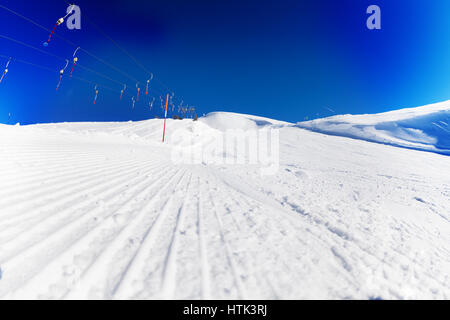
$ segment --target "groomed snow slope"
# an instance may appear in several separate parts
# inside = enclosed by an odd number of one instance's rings
[[[0,298],[79,299],[203,299],[258,298],[267,299],[365,299],[450,298],[450,162],[448,156],[316,133],[271,120],[233,114],[215,113],[197,122],[168,120],[169,143],[161,145],[162,120],[151,120],[134,123],[87,123],[21,126],[0,126]],[[253,165],[174,165],[171,160],[171,150],[180,141],[170,139],[175,129],[204,143],[220,129],[262,127],[280,128],[280,168],[276,175],[260,176],[260,167]]]
[[[319,132],[386,144],[414,149],[434,152],[442,154],[450,155],[450,101],[415,108],[403,109],[384,113],[369,115],[340,115],[322,119],[298,123],[299,127],[308,129]]]

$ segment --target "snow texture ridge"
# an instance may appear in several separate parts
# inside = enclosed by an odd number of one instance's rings
[[[0,126],[0,299],[420,299],[450,299],[450,162],[448,156],[312,132],[287,123],[253,116],[224,113],[213,113],[195,122],[190,120],[169,120],[167,124],[168,135],[177,130],[204,142],[212,133],[231,128],[247,129],[272,127],[280,130],[280,167],[276,174],[262,177],[258,166],[245,164],[195,165],[173,164],[170,152],[183,141],[170,138],[167,144],[161,144],[163,122],[157,119],[123,123],[68,123],[25,126]],[[377,140],[386,122],[407,124],[414,130],[396,134],[396,139],[443,150],[449,143],[443,136],[425,128],[423,117],[427,117],[447,131],[448,120],[440,115],[449,109],[410,116],[393,113],[389,122],[383,118],[342,116],[332,120],[354,130],[355,135],[365,131],[356,127],[357,120],[365,129],[371,127]],[[392,128],[388,126],[386,139],[393,141]]]
[[[322,119],[298,123],[299,127],[308,129],[313,131],[359,139],[413,149],[436,152],[441,154],[450,155],[450,100],[446,102],[420,107],[393,111],[389,112],[371,115],[340,115]]]

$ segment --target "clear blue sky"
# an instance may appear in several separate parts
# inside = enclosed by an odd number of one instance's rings
[[[332,115],[331,109],[338,113],[373,113],[404,107],[411,107],[450,99],[450,1],[402,0],[337,0],[255,1],[235,0],[219,1],[181,0],[139,1],[127,0],[97,1],[77,0],[82,12],[82,30],[70,31],[63,25],[55,33],[86,49],[128,75],[145,83],[148,75],[89,22],[92,21],[132,55],[184,101],[195,106],[200,114],[216,111],[228,111],[260,115],[294,122],[309,118]],[[0,122],[8,123],[8,113],[12,114],[12,122],[28,123],[71,121],[121,121],[146,119],[162,113],[149,112],[147,96],[142,95],[135,109],[131,110],[131,94],[136,94],[133,81],[83,52],[79,53],[79,63],[116,81],[111,81],[80,68],[74,70],[77,76],[116,90],[112,92],[101,87],[97,104],[93,105],[94,85],[65,77],[58,93],[55,89],[64,62],[0,38],[0,54],[31,62],[53,70],[53,72],[14,62],[9,67],[9,72],[0,87]],[[47,48],[42,46],[48,33],[0,8],[0,35],[11,37],[61,57],[70,58],[75,48],[55,36]],[[58,18],[64,15],[67,5],[63,0],[2,0],[1,4],[51,29]],[[366,28],[366,8],[371,4],[380,5],[382,12],[382,30],[371,31]],[[159,95],[168,91],[156,81],[152,85],[159,105]],[[119,100],[121,86],[117,83],[126,82],[130,87],[124,100]],[[1,72],[7,59],[0,57]]]

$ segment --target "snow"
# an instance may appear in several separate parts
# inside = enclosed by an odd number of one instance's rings
[[[196,122],[189,120],[168,120],[168,144],[161,144],[163,121],[156,119],[139,122],[113,123],[69,123],[23,126],[0,126],[0,165],[2,169],[0,186],[0,299],[420,299],[450,299],[450,162],[448,156],[309,131],[292,124],[254,116],[224,113],[212,113]],[[260,165],[220,163],[174,164],[172,151],[188,141],[207,145],[212,137],[231,128],[244,130],[273,128],[280,131],[280,160],[278,172],[272,175],[261,175]],[[406,138],[385,129],[386,139],[418,144],[426,150],[445,147],[445,138],[425,130],[424,117],[449,123],[439,115],[448,111],[443,103],[432,110],[419,109],[372,116],[339,116],[334,118],[349,128],[357,128],[356,121],[367,128],[372,125],[376,139],[381,135],[378,123],[400,123],[419,118],[421,134],[412,129]],[[192,139],[179,139],[174,131]]]
[[[298,123],[298,126],[318,132],[348,137],[403,147],[414,149],[434,152],[443,154],[450,155],[450,101],[439,103],[421,107],[397,110],[389,112],[371,115],[340,115],[322,119]]]
[[[207,115],[206,117],[200,118],[200,121],[206,124],[210,127],[221,131],[234,130],[232,129],[247,130],[254,130],[263,127],[273,125],[288,125],[291,123],[255,116],[232,113],[224,112],[214,112]]]

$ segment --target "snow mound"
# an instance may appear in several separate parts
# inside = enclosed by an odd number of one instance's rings
[[[402,147],[450,155],[450,101],[419,107],[397,110],[388,112],[370,115],[340,115],[322,119],[298,123],[297,126],[303,128],[322,133],[347,137]]]
[[[274,120],[267,118],[261,117],[242,114],[233,113],[225,112],[214,112],[210,113],[204,117],[200,118],[200,121],[206,124],[210,127],[222,131],[224,131],[232,129],[251,130],[257,129],[262,127],[274,125],[279,126],[288,125],[289,123],[281,121]]]

